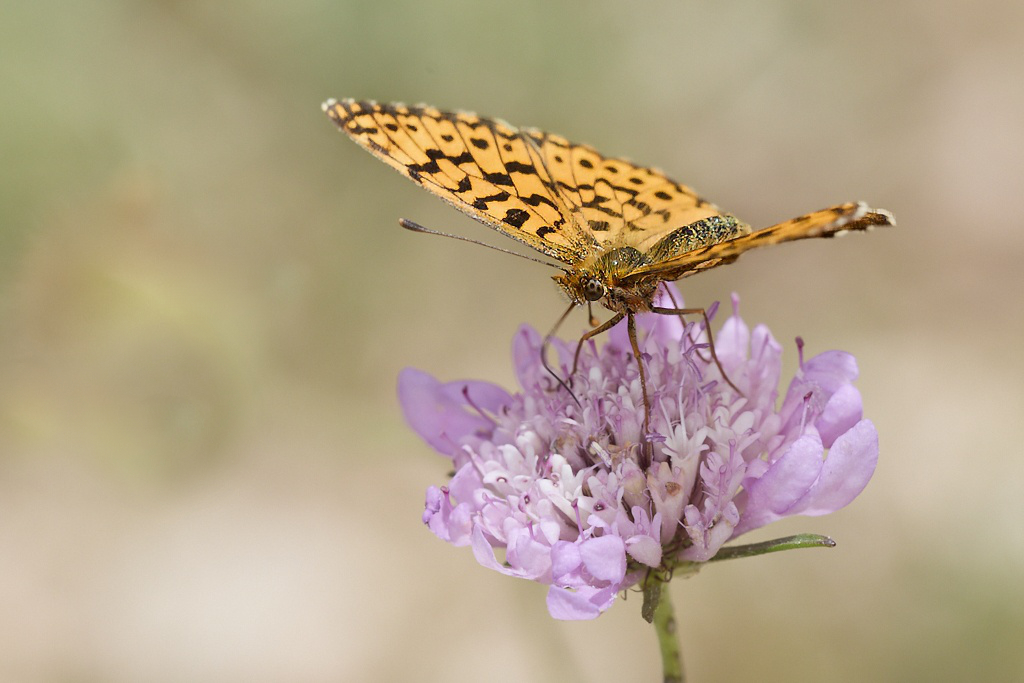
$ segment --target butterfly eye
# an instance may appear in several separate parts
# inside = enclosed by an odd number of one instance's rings
[[[588,278],[583,285],[583,295],[587,301],[596,301],[600,299],[605,295],[607,291],[604,285],[598,280],[594,278]]]

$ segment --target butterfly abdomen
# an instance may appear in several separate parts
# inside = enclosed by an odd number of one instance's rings
[[[645,255],[647,264],[656,264],[683,253],[738,237],[750,233],[750,227],[730,215],[719,215],[703,219],[677,229],[665,236],[647,251]]]

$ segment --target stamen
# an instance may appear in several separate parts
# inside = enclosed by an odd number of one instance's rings
[[[579,503],[578,499],[574,499],[571,504],[575,514],[578,530],[581,537],[584,533],[584,529],[579,508]]]
[[[469,406],[475,410],[481,417],[489,421],[493,426],[497,426],[497,422],[488,414],[483,411],[472,399],[469,392],[469,385],[463,385],[461,392]]]

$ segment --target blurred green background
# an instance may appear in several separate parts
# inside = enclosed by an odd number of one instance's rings
[[[897,214],[897,230],[767,250],[683,283],[688,303],[706,305],[739,291],[746,320],[769,323],[795,367],[794,336],[804,335],[810,353],[840,347],[858,355],[866,411],[881,433],[881,460],[874,481],[853,505],[830,517],[788,521],[749,537],[756,540],[804,531],[833,535],[839,547],[720,564],[674,586],[688,670],[693,680],[1024,680],[1024,459],[1019,454],[1024,354],[1021,188],[1024,153],[1024,5],[1018,2],[517,2],[13,2],[0,8],[0,642],[0,679],[14,681],[656,680],[657,646],[634,595],[593,623],[558,623],[546,616],[543,587],[502,577],[433,537],[419,522],[425,487],[444,481],[448,467],[404,426],[394,395],[396,373],[409,364],[448,379],[480,377],[512,386],[509,341],[522,321],[547,329],[564,307],[547,269],[479,248],[401,231],[398,217],[505,245],[501,239],[407,182],[340,135],[319,108],[327,97],[375,98],[466,109],[545,129],[660,168],[758,227],[831,204],[861,198]]]

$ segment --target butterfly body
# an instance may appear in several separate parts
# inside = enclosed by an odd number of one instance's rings
[[[657,266],[676,255],[748,233],[750,228],[733,217],[723,215],[706,218],[671,232],[644,252],[630,246],[600,247],[594,253],[553,278],[573,302],[580,305],[590,302],[599,302],[615,313],[650,311],[658,285],[665,279]],[[713,263],[706,261],[680,271],[674,279],[678,279],[713,265],[720,265],[725,261],[721,259]],[[654,269],[649,274],[638,276],[642,269]]]

